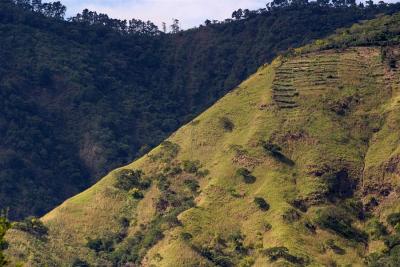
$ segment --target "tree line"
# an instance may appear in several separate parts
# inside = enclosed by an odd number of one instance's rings
[[[42,3],[42,0],[1,0],[12,3],[24,9],[39,13],[47,17],[75,23],[82,23],[88,25],[102,26],[123,34],[135,34],[153,36],[159,35],[163,33],[168,33],[167,27],[164,21],[161,29],[151,21],[143,21],[138,19],[124,20],[110,18],[107,14],[99,13],[85,9],[80,13],[72,17],[66,18],[65,16],[67,8],[59,2]],[[274,0],[265,5],[265,8],[261,8],[256,10],[242,9],[235,10],[230,17],[222,21],[206,19],[203,25],[198,27],[207,26],[214,24],[229,23],[235,20],[240,20],[253,18],[260,14],[267,15],[284,9],[297,8],[314,8],[318,7],[329,8],[340,8],[371,9],[375,8],[384,9],[398,4],[392,3],[387,3],[380,1],[376,4],[371,0],[367,0],[365,3],[361,2],[357,4],[356,0],[318,0],[314,1],[304,0]],[[172,19],[172,23],[169,28],[169,33],[175,34],[181,31],[179,19]]]

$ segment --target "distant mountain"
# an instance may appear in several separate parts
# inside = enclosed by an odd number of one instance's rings
[[[400,9],[398,4],[362,7],[347,3],[276,2],[267,10],[235,12],[235,19],[220,23],[207,21],[207,26],[171,34],[161,33],[152,23],[133,20],[129,24],[86,10],[68,21],[63,20],[64,7],[58,3],[42,5],[40,1],[16,1],[2,0],[0,6],[0,209],[9,208],[10,218],[19,219],[29,215],[42,215],[67,198],[87,188],[108,171],[131,161],[159,143],[181,125],[197,115],[238,84],[265,62],[269,62],[280,52],[303,45],[312,40],[324,37],[340,27],[348,26],[360,20],[369,19],[380,13],[391,13]]]
[[[12,264],[25,263],[29,266],[326,266],[398,266],[399,250],[400,205],[398,180],[400,175],[400,50],[399,45],[400,13],[391,16],[385,16],[341,30],[327,38],[288,52],[261,68],[247,80],[199,116],[181,128],[159,146],[133,163],[113,171],[88,190],[72,198],[39,220],[30,218],[15,224],[6,237],[9,247],[6,253]]]

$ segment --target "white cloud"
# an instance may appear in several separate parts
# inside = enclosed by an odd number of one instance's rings
[[[230,17],[233,11],[239,8],[255,9],[265,7],[266,0],[91,0],[62,0],[63,4],[67,6],[68,10],[68,15],[72,15],[86,8],[99,12],[108,14],[110,16],[116,18],[125,19],[136,18],[144,20],[150,20],[159,25],[163,22],[170,23],[174,17],[180,20],[183,28],[188,28],[197,26],[207,19],[213,19],[222,20]]]

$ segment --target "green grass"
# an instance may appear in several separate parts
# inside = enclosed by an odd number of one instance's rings
[[[180,224],[172,227],[162,223],[157,225],[163,232],[164,238],[145,250],[144,263],[156,266],[215,266],[215,258],[208,258],[200,255],[198,249],[205,246],[219,253],[221,257],[229,255],[235,266],[253,266],[279,265],[282,259],[272,264],[265,255],[265,248],[286,247],[291,255],[309,260],[311,267],[331,264],[363,266],[363,259],[368,253],[363,245],[340,236],[329,230],[317,228],[315,234],[305,227],[306,222],[314,222],[318,209],[328,206],[330,201],[342,202],[338,196],[328,197],[329,191],[324,176],[318,177],[317,173],[334,173],[345,169],[351,182],[358,183],[354,199],[377,174],[385,178],[384,166],[390,158],[399,154],[399,139],[393,129],[399,128],[398,109],[393,99],[398,99],[398,91],[388,92],[392,79],[377,78],[370,73],[386,70],[379,60],[380,48],[353,48],[338,52],[333,50],[296,56],[291,58],[279,58],[270,65],[260,68],[258,72],[190,123],[182,127],[168,139],[170,147],[179,147],[179,152],[166,157],[165,146],[158,147],[142,158],[124,168],[143,171],[145,175],[153,180],[152,187],[146,191],[142,200],[134,200],[129,194],[114,187],[116,169],[93,187],[66,202],[43,218],[50,231],[48,241],[40,241],[13,229],[7,237],[11,244],[6,254],[16,261],[21,260],[33,265],[68,265],[77,257],[97,266],[109,261],[106,254],[97,255],[85,247],[88,238],[97,238],[122,231],[119,222],[122,217],[129,219],[128,238],[140,231],[146,231],[146,226],[158,215],[163,216],[163,212],[156,208],[158,201],[167,194],[157,187],[157,177],[168,167],[184,166],[197,161],[208,174],[202,175],[188,170],[165,177],[169,187],[178,196],[194,196],[196,206],[183,211],[178,217]],[[276,83],[292,84],[299,94],[295,100],[299,107],[288,109],[279,107],[273,98],[273,88]],[[309,207],[308,211],[297,211],[299,218],[293,221],[284,220],[283,215],[294,208],[289,203],[295,199],[302,199]],[[281,153],[293,161],[293,165],[278,160],[264,149],[261,141],[270,142],[282,148]],[[228,239],[238,231],[243,237],[243,245],[248,252],[232,254]],[[347,107],[344,115],[339,115],[330,107],[351,97],[359,99]],[[257,179],[253,184],[246,184],[236,171],[241,168],[247,168]],[[264,198],[270,206],[270,210],[262,211],[254,202],[255,197]],[[294,65],[300,69],[287,78],[278,74],[280,69],[287,69]],[[336,253],[325,244],[331,238],[336,246],[344,249],[345,253]],[[325,70],[337,75],[336,82],[329,82],[327,77],[321,75]],[[187,190],[187,180],[198,181],[198,190]],[[349,59],[364,68],[354,68],[348,65]],[[386,208],[397,204],[398,200],[381,204]],[[221,123],[221,117],[231,125],[228,131]],[[353,223],[362,229],[365,223],[357,220]],[[183,241],[182,233],[189,233],[191,237]],[[382,122],[382,127],[376,129],[376,119]],[[127,238],[115,246],[124,246]],[[167,206],[166,213],[173,207]]]

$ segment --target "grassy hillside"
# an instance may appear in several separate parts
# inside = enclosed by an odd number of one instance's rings
[[[232,89],[266,62],[270,62],[277,54],[292,47],[298,47],[332,33],[338,28],[348,26],[360,20],[370,19],[381,13],[391,13],[400,10],[399,4],[362,7],[347,3],[281,1],[282,7],[276,6],[269,11],[265,10],[254,11],[240,19],[209,23],[198,28],[171,34],[160,33],[153,24],[136,21],[138,27],[128,30],[126,22],[111,19],[107,16],[87,11],[69,21],[37,9],[37,0],[34,7],[29,5],[30,1],[1,0],[0,6],[0,209],[10,208],[9,216],[13,219],[21,219],[29,215],[41,216],[69,197],[83,191],[112,169],[125,164],[144,154]]]
[[[262,67],[246,81],[188,124],[181,128],[159,146],[132,164],[113,171],[90,189],[70,199],[38,221],[33,219],[18,223],[6,234],[10,245],[6,253],[13,263],[26,262],[28,266],[118,266],[129,263],[145,266],[391,266],[398,262],[400,209],[398,194],[399,160],[400,95],[398,65],[400,51],[397,46],[352,46],[318,51],[321,47],[281,57]]]

